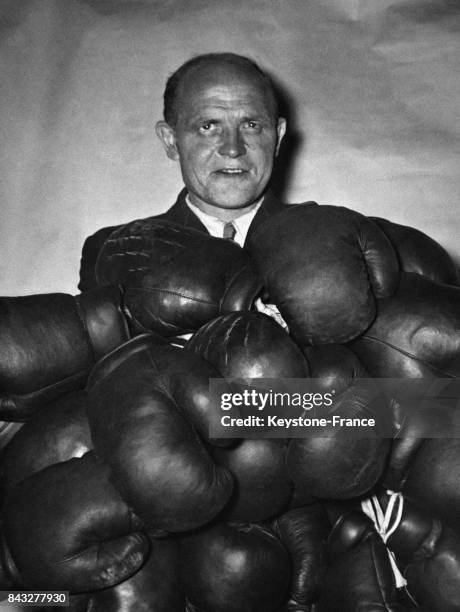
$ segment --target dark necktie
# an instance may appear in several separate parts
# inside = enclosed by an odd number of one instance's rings
[[[234,240],[234,238],[236,234],[236,229],[232,222],[228,222],[224,224],[223,234],[223,238],[225,239]]]

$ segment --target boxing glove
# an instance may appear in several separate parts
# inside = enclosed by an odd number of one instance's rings
[[[273,522],[272,527],[274,532],[288,550],[291,561],[291,585],[286,608],[288,612],[307,609],[308,606],[317,600],[324,585],[324,581],[327,565],[327,540],[331,527],[323,507],[319,504],[313,504],[289,511],[279,517]]]
[[[315,607],[315,612],[395,612],[406,612],[407,608],[399,603],[395,581],[387,550],[380,536],[376,532],[371,521],[361,513],[353,512],[339,518],[329,536],[328,547],[330,561],[319,600]]]
[[[34,589],[65,590],[76,592],[85,592],[110,587],[126,579],[139,569],[148,555],[149,543],[147,536],[142,533],[140,521],[122,500],[108,479],[108,470],[90,452],[79,458],[52,465],[32,475],[9,490],[2,513],[2,528],[1,559],[2,571],[16,586]]]
[[[308,206],[296,205],[265,221],[251,236],[246,246],[255,261],[269,295],[269,301],[277,306],[293,337],[300,346],[325,343],[344,343],[364,332],[373,321],[376,311],[375,300],[393,295],[398,281],[399,270],[396,254],[385,234],[371,221],[362,215],[345,208],[329,206]]]
[[[234,482],[234,490],[229,502],[221,514],[222,520],[231,521],[256,522],[272,518],[286,510],[292,497],[293,485],[286,468],[286,457],[287,441],[283,439],[242,439],[229,448],[215,448],[210,451],[217,464],[225,468],[232,474]]]
[[[118,288],[112,287],[93,291],[75,297],[65,294],[50,294],[19,297],[0,297],[0,418],[12,421],[24,421],[43,405],[69,392],[84,388],[90,370],[98,359],[128,339],[130,335],[122,308]]]
[[[198,330],[187,343],[186,348],[199,354],[211,362],[224,377],[245,379],[258,378],[304,378],[309,376],[308,366],[300,350],[281,327],[271,318],[261,312],[238,312],[219,317],[208,323]]]
[[[162,220],[152,218],[136,221],[115,229],[104,243],[99,253],[95,269],[98,285],[121,284],[124,288],[124,298],[137,332],[153,331],[167,337],[193,332],[210,320],[222,314],[242,310],[248,310],[261,289],[261,283],[246,252],[235,243],[215,238],[193,229],[184,227]]]
[[[391,390],[401,407],[400,426],[395,433],[389,463],[383,483],[392,490],[401,491],[414,502],[422,505],[455,529],[459,529],[458,512],[460,501],[455,474],[459,466],[460,448],[455,437],[458,430],[458,385],[456,379],[460,370],[460,322],[458,308],[460,293],[457,287],[442,285],[416,274],[401,274],[401,283],[394,297],[379,301],[379,315],[370,329],[352,344],[353,349],[367,365],[374,376],[411,379],[393,386]]]
[[[437,283],[459,285],[459,274],[457,266],[445,249],[438,243],[424,233],[414,228],[402,225],[377,217],[370,217],[388,237],[397,254],[401,270],[405,272],[413,272],[427,277]]]
[[[184,612],[185,606],[185,600],[179,580],[179,565],[178,542],[170,538],[152,538],[149,557],[141,569],[128,579],[113,587],[98,591],[90,595],[87,612]]]
[[[187,343],[186,348],[204,357],[213,364],[224,377],[248,380],[256,378],[275,379],[309,377],[308,365],[299,349],[280,326],[273,319],[259,312],[240,312],[219,317],[202,327]],[[286,509],[292,493],[292,483],[287,473],[285,462],[287,441],[279,439],[244,439],[227,449],[213,449],[212,453],[217,462],[229,469],[235,479],[234,495],[225,510],[225,520],[231,520],[255,522],[271,518]]]
[[[412,468],[413,462],[428,437],[445,437],[451,429],[453,417],[455,413],[450,406],[442,406],[430,400],[424,402],[420,400],[416,403],[410,401],[403,403],[395,401],[391,401],[391,410],[394,417],[393,422],[393,438],[386,468],[382,477],[383,486],[388,489],[399,491],[405,482]]]
[[[315,379],[315,387],[318,391],[327,392],[341,393],[354,384],[357,379],[361,379],[368,378],[368,374],[361,362],[357,357],[348,347],[338,344],[326,344],[322,345],[303,347],[302,351],[308,364],[311,378]]]
[[[286,598],[289,589],[290,573],[289,555],[280,540],[268,529],[255,524],[219,523],[215,525],[203,528],[196,533],[184,536],[181,540],[180,549],[180,574],[187,599],[201,612],[276,612]]]
[[[417,274],[409,273],[402,273],[397,292],[391,297],[379,300],[378,307],[378,315],[372,326],[350,345],[352,349],[365,364],[371,376],[385,378],[459,378],[460,371],[460,288],[437,283]]]
[[[80,457],[93,448],[86,414],[87,398],[85,391],[76,391],[56,400],[45,407],[32,417],[11,440],[4,450],[1,468],[1,478],[3,486],[7,488],[15,485],[34,473],[50,465],[68,460],[75,457]]]
[[[395,554],[397,562],[407,581],[407,590],[420,606],[434,612],[457,612],[460,604],[460,536],[451,529],[438,520],[416,507],[405,499],[400,520],[397,527],[388,538],[387,545]],[[382,493],[379,497],[382,508],[386,510],[389,499],[388,495]],[[395,506],[393,514],[397,511]]]
[[[322,427],[317,427],[308,437],[292,439],[289,444],[286,459],[289,474],[294,483],[295,493],[292,505],[296,506],[308,503],[314,498],[343,500],[362,495],[371,489],[382,475],[390,448],[390,438],[384,437],[391,429],[391,420],[387,422],[387,400],[375,385],[368,383],[365,378],[365,371],[357,358],[345,347],[331,346],[308,347],[305,352],[312,375],[319,388],[333,394],[332,406],[319,408],[313,416],[325,418],[331,422],[334,417],[375,419],[376,426],[363,429],[361,433],[356,429],[329,423]]]
[[[395,442],[395,449],[391,452],[389,464],[382,480],[382,485],[394,491],[401,491],[406,498],[440,519],[460,534],[460,521],[459,517],[460,501],[460,493],[458,485],[458,475],[460,468],[460,440],[456,438],[416,438],[411,436],[411,430],[405,430]],[[397,444],[398,439],[401,443]]]
[[[88,415],[95,452],[110,467],[111,479],[123,498],[135,511],[155,534],[185,531],[210,521],[225,505],[230,497],[233,485],[231,474],[212,460],[196,431],[200,426],[204,437],[217,411],[208,391],[208,379],[219,376],[212,366],[196,354],[169,345],[151,334],[137,337],[117,349],[98,363],[91,374],[87,388],[89,399]]]
[[[3,457],[4,448],[7,446],[10,441],[22,427],[24,423],[18,422],[4,421],[0,421],[0,457]]]

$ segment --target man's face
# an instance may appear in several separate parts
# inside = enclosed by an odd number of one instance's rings
[[[230,66],[211,65],[195,71],[187,77],[181,87],[177,123],[173,128],[164,122],[157,123],[157,132],[163,143],[169,157],[180,162],[183,179],[193,203],[203,210],[215,216],[225,216],[224,210],[244,209],[255,203],[261,196],[271,176],[274,159],[285,131],[285,119],[275,119],[272,101],[263,83],[250,72]]]

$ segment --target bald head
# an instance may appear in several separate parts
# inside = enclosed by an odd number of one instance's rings
[[[277,96],[271,79],[251,60],[243,56],[231,53],[214,53],[196,56],[178,68],[170,77],[167,82],[164,94],[164,118],[169,125],[176,126],[182,103],[189,97],[190,92],[194,90],[198,84],[217,85],[221,80],[233,81],[236,85],[240,82],[249,83],[259,88],[266,101],[268,107],[273,114],[273,120],[278,118],[278,105]]]

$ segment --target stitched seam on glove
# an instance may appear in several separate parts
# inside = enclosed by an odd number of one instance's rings
[[[441,370],[429,363],[424,360],[417,357],[411,353],[400,348],[388,342],[378,338],[366,334],[363,338],[365,340],[370,340],[381,344],[389,347],[408,357],[412,358],[413,360],[423,364],[427,366],[433,373],[442,375],[442,377],[446,377],[457,378],[454,374],[447,371]]]
[[[224,302],[230,290],[236,282],[237,279],[251,267],[249,265],[245,265],[242,269],[238,270],[231,278],[225,290],[223,295],[220,300],[219,305],[219,311],[223,310],[222,309],[222,305]]]
[[[58,389],[73,381],[87,376],[91,368],[89,366],[86,370],[80,370],[80,371],[58,381],[36,390],[25,394],[13,394],[15,393],[1,394],[0,397],[1,399],[5,398],[5,400],[13,399],[17,399],[19,401],[23,401],[33,397],[37,395],[46,394],[47,391],[53,389],[53,388]],[[84,384],[79,388],[83,389],[85,385]]]
[[[174,291],[165,289],[161,289],[138,287],[129,287],[126,291],[126,293],[132,292],[147,293],[165,293],[185,298],[195,302],[198,302],[210,305],[218,308],[218,304],[210,301],[198,298]]]
[[[176,409],[180,412],[177,403],[174,398],[169,387],[166,383],[164,379],[164,374],[161,372],[159,367],[150,350],[147,355],[151,366],[154,371],[155,371],[156,377],[154,381],[152,379],[152,383],[156,386],[154,387],[158,389],[175,405]]]

